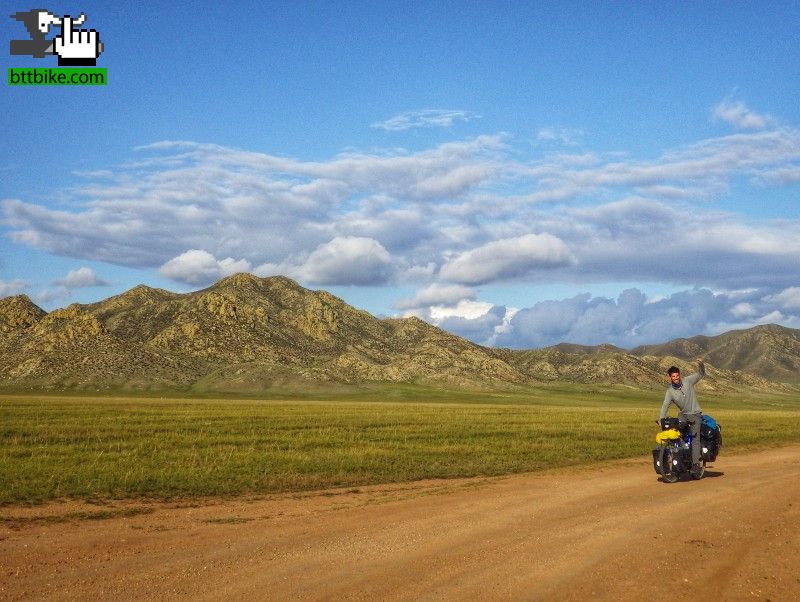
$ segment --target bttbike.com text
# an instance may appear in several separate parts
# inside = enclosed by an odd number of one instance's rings
[[[28,85],[48,86],[53,85],[107,85],[107,68],[8,68],[8,82],[9,86]]]

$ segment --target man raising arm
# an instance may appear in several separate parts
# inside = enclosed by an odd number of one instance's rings
[[[679,368],[672,366],[667,370],[670,380],[670,385],[666,391],[660,414],[660,419],[666,418],[669,406],[674,403],[678,408],[679,412],[678,417],[680,422],[689,424],[693,440],[691,448],[693,471],[700,471],[700,429],[702,413],[695,390],[695,384],[705,376],[704,360],[698,359],[698,371],[682,379]]]

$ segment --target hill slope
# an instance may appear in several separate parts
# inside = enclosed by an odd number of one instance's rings
[[[178,294],[142,286],[91,305],[75,305],[46,314],[22,296],[0,305],[0,323],[6,328],[0,343],[0,382],[7,388],[147,389],[176,388],[200,390],[253,392],[285,384],[310,383],[358,383],[366,381],[413,382],[470,386],[526,382],[525,376],[487,350],[417,319],[381,320],[355,309],[325,291],[310,291],[283,277],[261,278],[239,273],[198,292]]]
[[[541,350],[519,351],[483,348],[415,318],[382,320],[354,308],[325,291],[311,291],[284,277],[261,278],[239,273],[200,291],[182,294],[141,286],[100,302],[44,312],[23,295],[0,300],[0,385],[3,389],[64,390],[180,390],[191,392],[257,393],[268,390],[328,390],[338,384],[350,386],[373,382],[415,383],[450,388],[506,388],[556,381],[623,384],[640,387],[662,387],[666,367],[674,363],[689,371],[688,358],[705,354],[712,368],[705,385],[718,391],[747,386],[781,390],[786,388],[765,378],[797,383],[798,332],[769,326],[710,338],[705,336],[627,352],[611,346],[590,347],[566,345]]]

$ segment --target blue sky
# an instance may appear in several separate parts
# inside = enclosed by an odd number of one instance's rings
[[[564,341],[629,346],[768,323],[800,326],[800,4],[619,2],[232,3],[88,2],[46,4],[55,15],[85,13],[106,47],[97,64],[108,69],[107,87],[9,87],[0,93],[0,296],[25,293],[46,310],[104,299],[141,283],[180,292],[197,290],[235,271],[288,275],[310,288],[323,288],[377,315],[416,315],[480,343],[532,348]],[[13,56],[4,50],[5,67],[55,67],[56,60]],[[27,37],[20,22],[0,18],[3,43]],[[8,7],[8,14],[33,8],[22,4]]]

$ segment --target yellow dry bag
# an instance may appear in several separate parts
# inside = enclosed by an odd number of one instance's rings
[[[682,438],[680,432],[676,429],[669,429],[660,432],[656,434],[655,440],[658,445],[662,445],[668,441]]]

